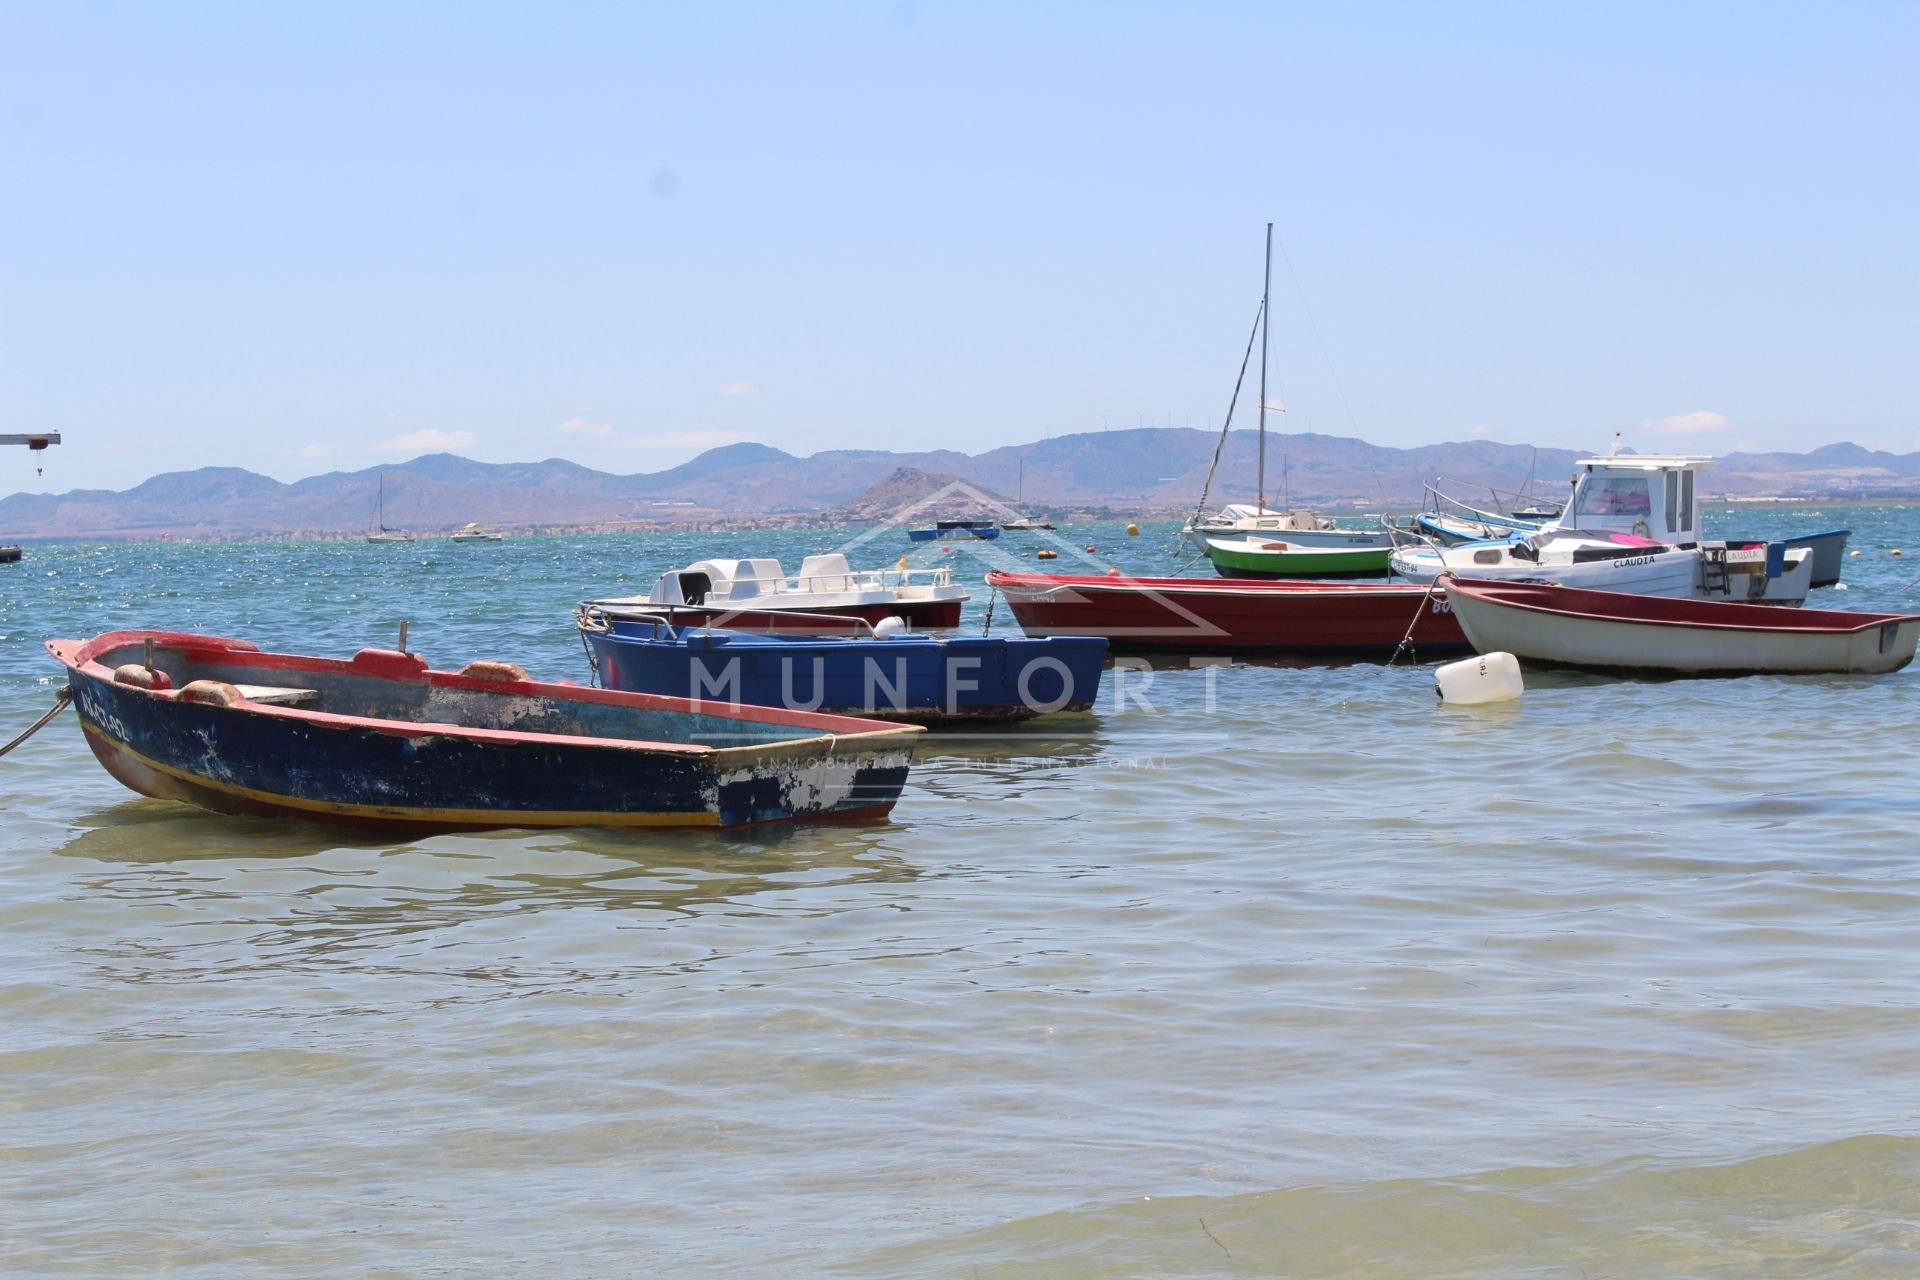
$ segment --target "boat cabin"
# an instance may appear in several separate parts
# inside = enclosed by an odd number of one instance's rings
[[[1695,475],[1714,459],[1698,455],[1614,455],[1577,460],[1573,494],[1553,528],[1630,534],[1680,546],[1699,542],[1700,514]]]

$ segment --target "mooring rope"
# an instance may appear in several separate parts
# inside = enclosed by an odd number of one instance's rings
[[[20,745],[48,723],[72,701],[71,688],[63,687],[57,693],[54,706],[43,715],[30,727],[4,746],[0,746],[0,756],[4,756]]]
[[[1404,636],[1386,665],[1390,668],[1396,663],[1401,653],[1409,648],[1412,635],[1423,615],[1430,605],[1435,590],[1439,585],[1440,579],[1437,575],[1429,584]]]

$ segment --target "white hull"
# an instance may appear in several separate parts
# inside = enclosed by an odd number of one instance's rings
[[[1672,549],[1608,560],[1543,564],[1513,557],[1505,545],[1460,547],[1438,551],[1428,548],[1400,549],[1389,559],[1392,572],[1413,582],[1429,583],[1445,571],[1494,581],[1548,581],[1571,587],[1678,598],[1694,596],[1699,575],[1697,551]]]
[[[1841,673],[1880,674],[1900,669],[1912,660],[1920,633],[1920,618],[1898,619],[1850,631],[1769,628],[1762,623],[1744,626],[1627,619],[1524,606],[1450,589],[1448,597],[1454,615],[1474,647],[1481,653],[1508,652],[1523,660],[1602,670],[1683,675],[1716,675]]]
[[[1383,531],[1289,527],[1289,517],[1276,516],[1242,521],[1212,521],[1188,525],[1183,531],[1189,542],[1204,553],[1210,540],[1229,540],[1260,536],[1281,538],[1295,546],[1318,549],[1356,549],[1379,548],[1389,545],[1389,536]]]

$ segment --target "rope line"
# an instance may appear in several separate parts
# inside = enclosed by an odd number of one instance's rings
[[[4,746],[0,746],[0,756],[4,756],[20,745],[48,723],[72,701],[72,693],[70,687],[63,687],[57,693],[54,706],[43,715],[29,728]]]

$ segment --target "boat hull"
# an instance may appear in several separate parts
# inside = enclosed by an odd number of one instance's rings
[[[614,622],[610,630],[582,628],[602,683],[609,688],[684,698],[943,724],[977,721],[1012,721],[1055,712],[1087,710],[1097,697],[1108,645],[1099,638],[932,637],[915,635],[853,639],[783,637],[724,631],[681,631],[642,623]]]
[[[1661,549],[1578,563],[1537,563],[1514,558],[1510,543],[1465,544],[1438,552],[1423,548],[1400,549],[1390,557],[1392,572],[1416,583],[1432,582],[1447,572],[1488,580],[1551,581],[1568,587],[1680,598],[1695,595],[1700,573],[1700,554],[1693,550]]]
[[[1324,548],[1258,539],[1246,539],[1238,541],[1211,540],[1208,544],[1208,557],[1218,575],[1224,578],[1264,580],[1371,577],[1386,577],[1391,547]]]
[[[1452,615],[1444,591],[1409,585],[1039,575],[993,572],[987,584],[1001,592],[1026,634],[1040,636],[1101,636],[1115,652],[1238,655],[1307,655],[1365,659],[1391,657],[1406,640],[1408,652],[1415,658],[1467,650],[1469,646]]]
[[[1682,676],[1741,676],[1759,674],[1884,674],[1911,663],[1920,634],[1920,617],[1772,607],[1758,604],[1642,597],[1537,584],[1449,578],[1445,584],[1459,623],[1478,652],[1508,652],[1523,660],[1613,673]]]
[[[107,771],[131,790],[224,813],[298,818],[415,832],[532,827],[733,827],[775,822],[873,822],[885,819],[905,783],[915,729],[909,726],[757,709],[745,712],[534,681],[487,679],[429,670],[415,655],[363,650],[351,663],[257,652],[239,642],[177,633],[154,633],[157,666],[176,686],[155,690],[124,682],[120,674],[142,662],[143,633],[124,632],[89,641],[50,641],[47,648],[69,668],[69,684],[88,744]],[[353,715],[258,701],[296,693],[322,708],[352,700]],[[604,735],[635,726],[674,730],[680,740],[658,741]]]

